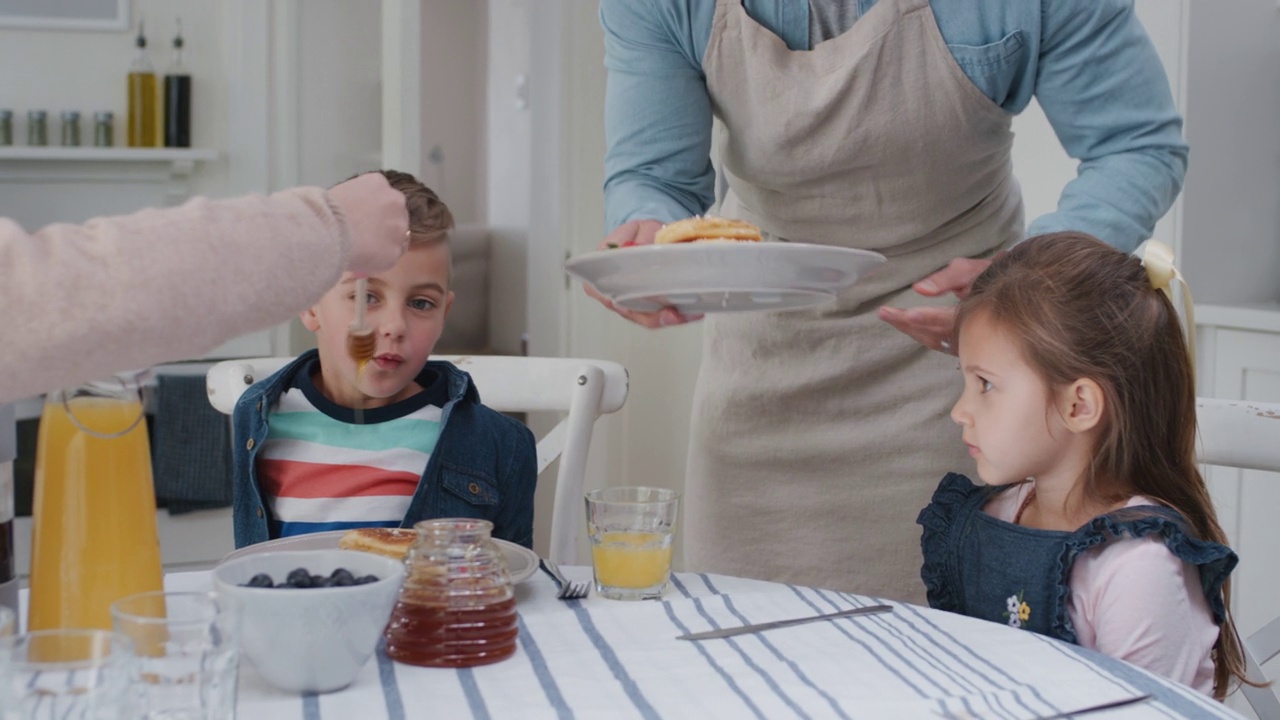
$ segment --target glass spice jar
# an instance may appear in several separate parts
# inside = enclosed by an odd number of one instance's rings
[[[28,110],[27,131],[27,144],[30,146],[46,146],[48,142],[47,137],[47,116],[46,111],[42,110]]]
[[[113,113],[109,111],[100,111],[94,113],[94,146],[101,147],[110,147],[114,145],[114,140]]]
[[[397,661],[420,666],[458,668],[494,663],[512,656],[516,649],[517,629],[514,594],[504,554],[491,539],[492,523],[484,520],[450,518],[422,521],[414,525],[418,537],[406,556],[406,577],[385,632],[387,656]]]
[[[74,147],[80,145],[80,113],[77,111],[65,111],[61,113],[61,145],[65,147]]]

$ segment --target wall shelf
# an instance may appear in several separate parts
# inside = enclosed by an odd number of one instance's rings
[[[200,148],[156,148],[100,147],[87,146],[75,147],[50,146],[44,147],[17,146],[0,147],[0,160],[62,161],[95,162],[188,162],[211,161],[218,159],[218,152],[212,149]]]
[[[164,202],[169,205],[181,204],[189,195],[188,180],[199,163],[217,161],[220,155],[219,151],[206,148],[62,147],[0,146],[0,183],[30,185],[51,183],[61,185],[85,183],[98,186],[143,183],[164,185]]]

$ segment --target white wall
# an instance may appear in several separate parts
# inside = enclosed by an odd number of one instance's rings
[[[1191,2],[1188,62],[1187,135],[1191,147],[1190,166],[1185,192],[1184,270],[1199,302],[1221,304],[1280,303],[1280,164],[1280,5],[1274,0],[1232,0],[1228,2]]]
[[[133,30],[125,32],[50,31],[0,28],[0,106],[15,111],[15,144],[26,144],[26,113],[30,108],[47,110],[50,144],[59,143],[59,114],[64,110],[80,110],[82,144],[91,145],[93,138],[92,114],[107,109],[115,115],[115,143],[122,147],[127,141],[127,73],[136,51],[133,40],[139,15],[146,17],[149,56],[158,73],[162,75],[172,58],[171,45],[177,16],[183,18],[184,61],[193,76],[192,143],[195,147],[225,148],[228,129],[224,55],[224,15],[219,4],[192,0],[133,0],[132,10]],[[190,182],[194,193],[218,196],[226,194],[226,157],[214,163],[203,164]],[[0,207],[25,225],[24,208],[41,225],[49,219],[44,207],[32,208],[26,200],[15,202],[0,185]],[[114,207],[108,202],[97,207],[63,206],[55,214],[66,221],[82,221],[91,215],[133,209]]]
[[[484,2],[448,0],[422,0],[422,60],[421,145],[423,156],[421,180],[436,191],[449,206],[458,223],[476,223],[483,219],[480,199],[484,194],[483,158],[486,48],[486,7]],[[431,160],[433,148],[439,148],[439,163]]]

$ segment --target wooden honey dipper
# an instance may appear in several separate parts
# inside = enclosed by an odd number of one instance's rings
[[[373,329],[366,324],[366,310],[368,295],[367,286],[369,281],[364,277],[356,279],[355,318],[349,329],[347,340],[347,350],[349,354],[357,363],[357,373],[362,372],[365,365],[374,355],[376,347],[376,339]]]

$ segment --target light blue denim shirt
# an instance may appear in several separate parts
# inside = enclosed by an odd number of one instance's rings
[[[1148,236],[1179,193],[1186,170],[1188,151],[1163,66],[1129,0],[931,0],[941,34],[964,72],[992,101],[1013,115],[1025,109],[1034,96],[1039,102],[1067,153],[1079,161],[1078,176],[1064,188],[1056,211],[1033,220],[1025,231],[1030,235],[1063,230],[1085,231],[1128,251]],[[673,220],[706,211],[713,204],[715,179],[710,157],[712,112],[701,62],[708,44],[715,0],[602,0],[600,4],[608,79],[605,116],[607,143],[605,191],[607,230],[633,219]],[[780,36],[793,51],[810,49],[809,3],[805,0],[743,0],[751,17]],[[877,0],[850,0],[862,16]]]

